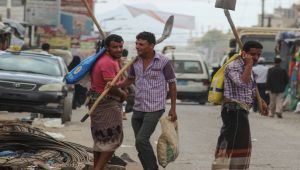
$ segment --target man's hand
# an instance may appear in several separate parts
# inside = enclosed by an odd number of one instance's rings
[[[268,116],[269,112],[269,109],[265,101],[263,100],[261,100],[261,106],[262,108],[260,110],[260,114],[263,116]]]
[[[119,88],[117,83],[116,83],[113,85],[111,81],[108,81],[106,84],[105,89],[110,88],[110,89],[113,88]]]
[[[171,109],[170,110],[168,115],[171,119],[172,122],[173,120],[173,122],[177,120],[177,115],[175,110]]]
[[[128,95],[128,93],[126,91],[122,90],[121,89],[121,94],[122,94],[121,98],[121,102],[123,102],[127,99]]]

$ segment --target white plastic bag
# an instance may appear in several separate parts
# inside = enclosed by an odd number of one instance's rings
[[[158,161],[161,166],[165,168],[170,162],[175,161],[179,154],[179,144],[178,129],[178,125],[177,121],[173,122],[169,120],[171,119],[168,117],[163,117],[165,118],[161,118],[160,121],[162,132],[158,140],[157,149],[157,151]]]

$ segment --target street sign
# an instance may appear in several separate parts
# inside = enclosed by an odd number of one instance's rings
[[[40,26],[41,25],[45,25],[58,26],[60,23],[60,0],[27,0],[26,2],[25,21],[29,22],[28,23]]]

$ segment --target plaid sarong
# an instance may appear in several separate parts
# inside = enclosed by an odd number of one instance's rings
[[[90,115],[91,121],[91,131],[94,142],[94,151],[99,152],[115,151],[121,144],[123,140],[122,114],[121,111],[121,103],[115,100],[111,99],[106,99],[99,103],[94,112]]]
[[[221,114],[223,123],[217,145],[215,155],[215,159],[212,165],[212,170],[245,170],[249,169],[252,145],[251,144],[251,136],[249,123],[248,116],[249,112],[239,106],[238,104],[231,103],[229,104],[224,104],[222,110]]]

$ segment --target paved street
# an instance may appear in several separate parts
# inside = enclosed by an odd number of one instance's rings
[[[251,162],[251,170],[300,170],[300,121],[300,115],[293,113],[285,113],[283,119],[272,118],[266,117],[262,117],[255,113],[251,113],[250,118],[251,128],[252,132],[253,146]],[[179,118],[180,148],[180,155],[177,160],[169,165],[166,169],[173,170],[209,170],[213,157],[215,147],[221,124],[220,112],[220,107],[208,105],[202,106],[190,103],[176,105]],[[49,131],[64,134],[66,140],[82,144],[88,146],[92,146],[92,141],[89,129],[89,121],[82,123],[79,122],[80,118],[85,114],[86,110],[84,107],[75,111],[73,115],[73,121],[67,124],[65,128],[53,129],[46,129]],[[138,161],[134,145],[134,138],[130,123],[131,114],[127,115],[129,119],[124,121],[125,138],[122,146],[117,152],[117,156],[127,152],[133,160]],[[18,117],[26,116],[28,114],[8,114],[4,112],[0,113],[0,119],[11,119]],[[155,134],[151,140],[154,146],[160,132],[160,126],[158,126]]]

